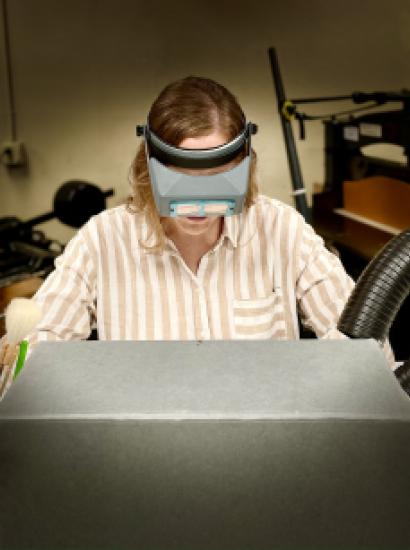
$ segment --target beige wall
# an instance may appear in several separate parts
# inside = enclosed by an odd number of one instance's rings
[[[117,193],[108,206],[120,203],[128,193],[127,171],[138,141],[135,136],[135,124],[143,122],[151,102],[162,87],[170,81],[191,74],[207,76],[220,81],[237,95],[249,118],[259,124],[260,131],[253,141],[260,158],[261,191],[290,203],[290,180],[266,50],[273,45],[278,49],[287,96],[294,97],[350,93],[355,90],[396,90],[410,86],[410,0],[311,0],[261,1],[115,0],[8,0],[11,48],[17,111],[18,137],[26,144],[30,161],[29,171],[9,171],[0,165],[0,216],[17,215],[24,219],[48,211],[51,207],[53,194],[62,182],[74,178],[86,179],[105,188],[113,186]],[[308,141],[298,143],[303,174],[309,192],[313,183],[323,181],[323,147],[321,122],[307,125]],[[10,139],[4,80],[4,53],[1,39],[0,74],[0,141]],[[51,237],[67,240],[74,231],[53,220],[43,227]],[[335,105],[322,105],[308,109],[310,113],[326,112]],[[336,104],[337,109],[351,104]]]

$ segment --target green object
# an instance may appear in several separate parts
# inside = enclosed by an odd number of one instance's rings
[[[15,379],[21,370],[23,368],[28,348],[29,344],[27,340],[22,340],[19,347],[19,352],[18,356],[15,370],[13,380]]]

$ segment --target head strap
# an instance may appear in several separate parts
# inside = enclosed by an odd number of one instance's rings
[[[226,164],[238,156],[243,150],[250,151],[250,135],[257,133],[257,126],[251,122],[246,124],[242,132],[231,141],[217,147],[201,149],[192,149],[176,147],[164,141],[155,134],[149,127],[148,121],[145,126],[137,126],[137,136],[144,136],[147,144],[150,155],[166,165],[172,165],[189,168],[209,168]]]

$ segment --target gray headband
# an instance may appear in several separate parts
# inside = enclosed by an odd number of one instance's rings
[[[243,151],[247,149],[250,150],[250,135],[256,133],[257,129],[256,125],[252,123],[247,123],[241,133],[229,142],[214,148],[200,149],[191,149],[176,147],[164,141],[155,134],[149,127],[148,123],[144,126],[137,126],[137,135],[144,136],[149,150],[150,156],[156,158],[164,164],[171,164],[179,167],[190,168],[210,168],[226,164],[235,158]]]

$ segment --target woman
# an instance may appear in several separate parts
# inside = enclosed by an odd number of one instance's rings
[[[298,317],[321,338],[344,338],[337,328],[338,319],[354,285],[344,270],[338,258],[325,248],[322,240],[294,209],[278,201],[259,194],[256,181],[256,154],[251,148],[249,182],[241,213],[230,216],[159,216],[148,168],[149,154],[144,140],[140,145],[130,171],[132,193],[126,204],[106,211],[92,218],[68,244],[64,252],[56,261],[56,267],[33,298],[41,305],[43,317],[35,332],[28,337],[32,346],[39,340],[87,339],[94,324],[100,339],[158,340],[165,339],[295,339],[299,337]],[[233,140],[243,131],[246,124],[245,117],[236,99],[226,88],[209,79],[189,77],[168,85],[154,102],[148,116],[149,129],[165,143],[182,149],[199,150],[219,147]],[[169,165],[170,169],[184,174],[198,176],[222,174],[239,165],[245,155],[243,151],[227,163],[202,169]]]

